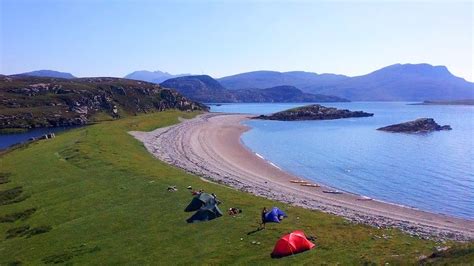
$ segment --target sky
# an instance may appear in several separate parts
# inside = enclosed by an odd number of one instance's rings
[[[397,63],[428,63],[434,65],[445,65],[454,74],[473,82],[474,53],[473,49],[474,5],[472,1],[459,2],[453,1],[374,1],[370,2],[354,1],[214,1],[88,0],[0,0],[0,74],[12,74],[41,69],[49,69],[68,72],[80,77],[89,76],[110,76],[121,77],[137,70],[158,70],[174,73],[208,74],[216,78],[238,73],[259,70],[291,71],[296,70],[324,73],[335,73],[353,76],[366,74],[385,66]]]

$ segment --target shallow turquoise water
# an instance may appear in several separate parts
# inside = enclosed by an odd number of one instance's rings
[[[374,117],[319,121],[301,121],[289,122],[252,120],[245,123],[253,128],[242,136],[242,142],[252,150],[285,170],[326,185],[363,195],[424,210],[472,219],[474,218],[474,106],[426,106],[395,102],[353,102],[351,103],[327,103],[323,105],[354,110],[361,110],[374,113]],[[443,131],[419,135],[381,132],[375,129],[383,126],[412,120],[421,117],[430,117],[442,125],[448,124],[452,126],[453,131]],[[212,106],[212,111],[221,112],[236,112],[258,114],[269,113],[286,109],[304,104],[226,104],[221,106]]]

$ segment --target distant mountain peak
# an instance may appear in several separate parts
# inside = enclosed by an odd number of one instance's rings
[[[153,71],[143,70],[138,70],[140,71],[135,71],[125,76],[124,78],[135,80],[138,80],[145,81],[153,83],[160,83],[168,79],[174,78],[176,77],[187,76],[191,74],[180,74],[174,75],[167,72],[162,71],[158,70]]]
[[[70,79],[77,78],[70,73],[57,71],[53,70],[37,70],[35,71],[28,72],[17,74],[16,75],[30,76],[39,77],[44,77],[61,78]]]
[[[339,82],[327,87],[313,87],[306,91],[316,93],[329,94],[357,101],[414,101],[437,100],[446,100],[467,99],[474,98],[474,84],[456,76],[451,73],[446,66],[439,65],[435,66],[429,64],[424,63],[420,64],[396,64],[385,67],[365,75],[358,76]]]
[[[387,73],[403,75],[412,75],[425,76],[433,78],[441,78],[454,77],[454,75],[449,71],[447,67],[442,65],[434,66],[430,64],[424,63],[419,64],[396,64],[385,67],[380,69],[373,72],[371,72],[375,74],[380,73]]]
[[[137,70],[139,71],[135,71],[128,75],[142,73],[146,73],[159,74],[171,75],[173,75],[168,72],[166,72],[158,70],[153,71],[145,70]]]

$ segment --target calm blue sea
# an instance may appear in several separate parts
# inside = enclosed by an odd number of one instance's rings
[[[0,149],[4,149],[15,144],[16,144],[28,141],[30,138],[34,137],[38,137],[44,135],[48,133],[57,133],[74,128],[76,127],[57,127],[55,128],[43,128],[33,129],[26,132],[10,134],[0,134]]]
[[[353,110],[360,110],[375,113],[374,117],[319,121],[301,121],[291,122],[252,120],[245,123],[253,128],[242,136],[243,143],[251,149],[285,170],[326,185],[385,201],[396,203],[438,213],[442,213],[474,220],[474,106],[432,106],[414,105],[398,102],[352,102],[350,103],[326,103],[322,105]],[[430,117],[442,125],[448,124],[452,126],[453,131],[443,131],[420,135],[381,132],[375,129],[383,126],[407,121],[422,117]],[[212,106],[210,111],[259,114],[265,114],[300,106],[305,104],[224,104],[220,106]]]

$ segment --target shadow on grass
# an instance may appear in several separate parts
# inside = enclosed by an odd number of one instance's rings
[[[11,261],[6,264],[8,266],[17,266],[22,265],[22,262],[18,260],[14,260],[16,261]]]
[[[65,252],[52,255],[46,257],[42,259],[42,262],[46,264],[57,264],[66,262],[74,258],[74,257],[84,255],[89,253],[93,253],[97,252],[101,250],[99,246],[95,246],[91,248],[87,248],[85,244],[82,244],[82,245],[74,247],[68,248]]]
[[[247,235],[251,235],[263,230],[265,229],[261,227],[258,227],[258,228],[254,230],[247,233]]]
[[[10,238],[21,237],[26,236],[26,238],[29,238],[35,235],[41,234],[49,232],[52,228],[51,226],[41,226],[33,228],[30,228],[29,224],[24,226],[16,227],[8,230],[6,233],[6,239],[12,239]]]
[[[9,176],[12,174],[8,173],[0,173],[0,184],[5,184],[9,182],[10,182]]]
[[[16,187],[11,189],[0,191],[0,205],[6,205],[15,203],[20,202],[28,198],[28,196],[22,195],[24,196],[20,196],[23,192],[23,190],[21,186],[20,187]]]
[[[18,220],[22,220],[23,221],[29,218],[36,210],[35,208],[31,208],[23,211],[5,215],[5,216],[0,217],[0,223],[12,223]]]

